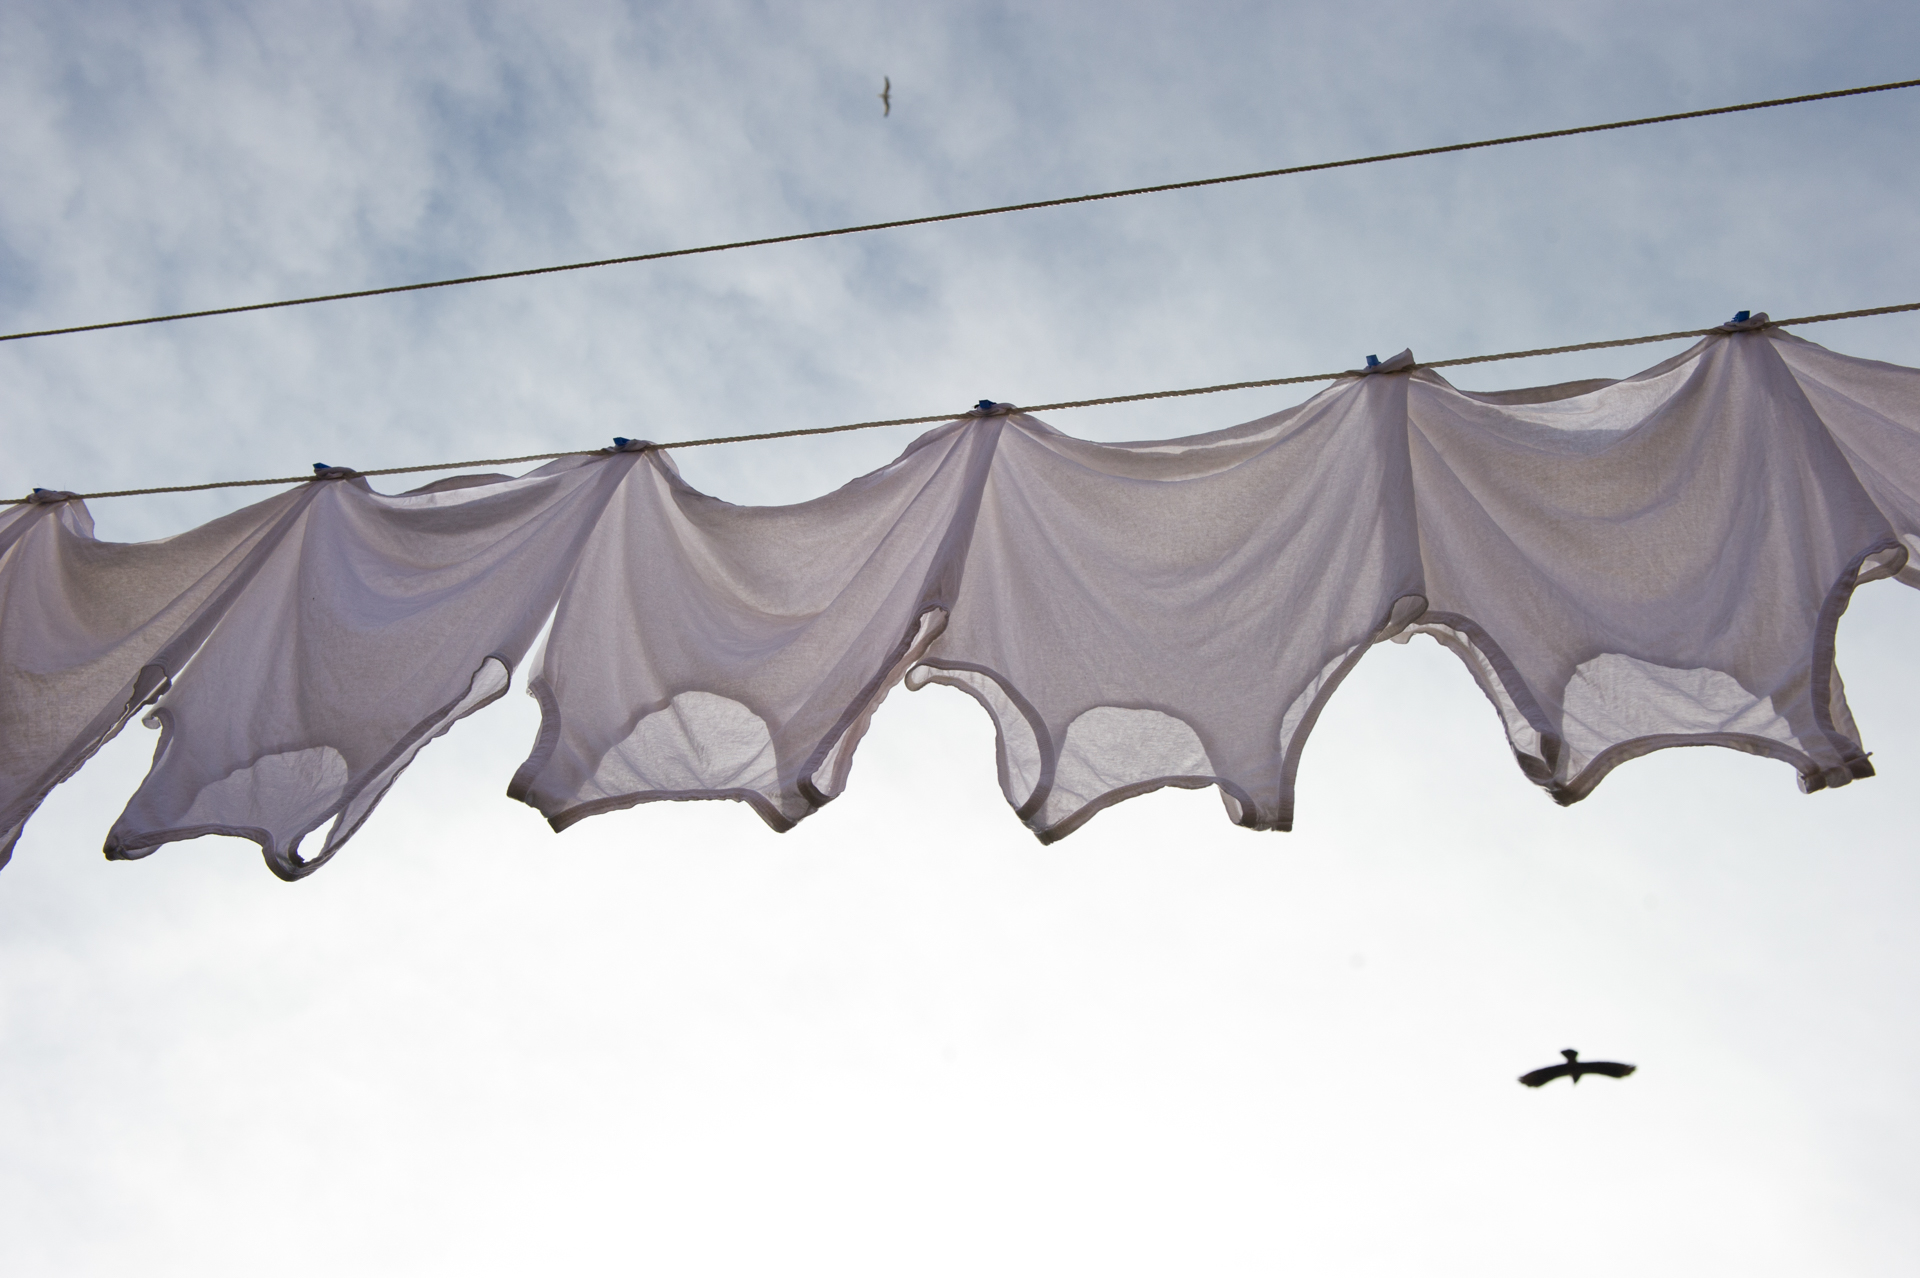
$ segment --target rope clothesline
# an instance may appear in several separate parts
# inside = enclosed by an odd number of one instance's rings
[[[1194,396],[1238,390],[1330,381],[1363,374],[1364,370],[1343,371],[1226,383],[1213,385],[1020,406],[1017,411],[1030,413]],[[1415,363],[1407,369],[1453,367],[1638,345],[1710,335],[1729,331],[1724,326]],[[647,444],[648,448],[673,449],[841,433],[889,426],[927,424],[954,420],[966,413],[947,413],[866,421],[831,426],[712,437]],[[328,467],[325,477],[398,475],[554,460],[607,452],[604,447],[440,463],[358,470]],[[60,499],[92,499],[306,483],[318,477],[311,474],[281,477],[67,494],[60,494]],[[1799,326],[1845,319],[1920,311],[1920,302],[1813,315],[1768,322],[1765,327]],[[0,505],[18,505],[35,498],[0,499]]]
[[[175,321],[254,312],[561,273],[955,221],[1150,194],[1184,190],[1553,139],[1920,87],[1920,78],[1901,81],[1652,116],[1199,179],[1172,182],[938,214],[555,265],[482,274],[127,319],[0,334],[0,342],[159,324]]]

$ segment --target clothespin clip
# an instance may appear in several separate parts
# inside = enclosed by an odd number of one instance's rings
[[[613,447],[607,451],[616,452],[635,452],[644,451],[651,447],[648,441],[616,436],[613,440]]]
[[[1383,361],[1376,355],[1367,355],[1365,367],[1356,371],[1361,376],[1399,372],[1411,369],[1415,366],[1415,361],[1409,348]]]
[[[74,499],[76,495],[70,491],[62,490],[56,490],[40,487],[34,487],[26,500],[29,504],[44,505],[55,504]]]
[[[983,399],[976,404],[976,411],[983,416],[991,414],[995,407],[995,401],[988,399]]]
[[[343,479],[353,477],[357,473],[350,468],[333,466],[327,463],[315,462],[312,466],[315,479]]]
[[[1735,314],[1730,322],[1734,324],[1742,324],[1748,322],[1750,318],[1750,312],[1744,309],[1739,311]]]
[[[1717,331],[1728,332],[1752,331],[1767,327],[1770,323],[1768,315],[1764,312],[1751,313],[1745,309],[1736,313],[1730,321],[1718,327]]]

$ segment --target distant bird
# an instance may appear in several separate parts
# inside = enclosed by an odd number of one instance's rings
[[[1570,1077],[1576,1086],[1581,1076],[1591,1073],[1603,1074],[1615,1078],[1623,1078],[1635,1072],[1635,1065],[1604,1061],[1580,1061],[1576,1049],[1563,1049],[1561,1053],[1565,1059],[1565,1063],[1535,1070],[1521,1076],[1518,1081],[1529,1087],[1537,1088],[1557,1078]]]
[[[890,77],[883,76],[883,92],[878,96],[883,103],[883,118],[890,116]]]

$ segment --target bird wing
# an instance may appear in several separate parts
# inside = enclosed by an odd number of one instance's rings
[[[1582,1073],[1597,1073],[1616,1078],[1623,1078],[1635,1072],[1636,1065],[1605,1061],[1593,1062],[1582,1061],[1578,1067]]]
[[[1566,1063],[1537,1069],[1521,1076],[1518,1081],[1529,1087],[1537,1088],[1554,1079],[1567,1076],[1573,1072],[1574,1067]]]

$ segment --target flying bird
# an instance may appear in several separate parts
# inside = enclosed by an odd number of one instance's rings
[[[1576,1085],[1583,1074],[1595,1073],[1621,1079],[1635,1072],[1635,1065],[1604,1061],[1580,1061],[1576,1049],[1563,1049],[1561,1053],[1565,1059],[1565,1063],[1535,1070],[1521,1076],[1518,1081],[1529,1087],[1538,1088],[1558,1077],[1570,1077]]]
[[[883,103],[883,118],[890,115],[890,77],[883,76],[883,90],[881,94],[877,95]]]

